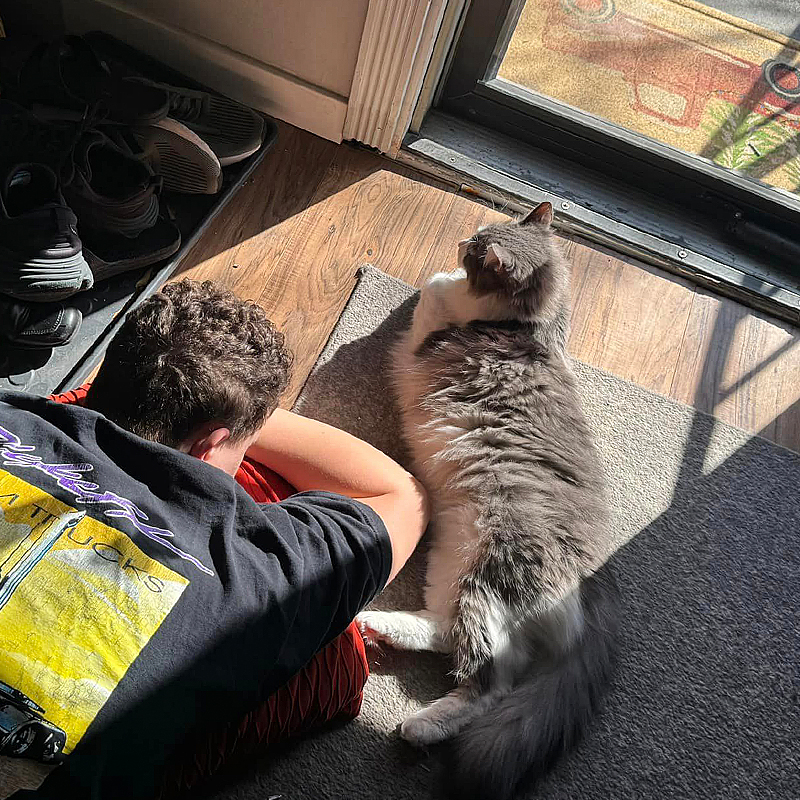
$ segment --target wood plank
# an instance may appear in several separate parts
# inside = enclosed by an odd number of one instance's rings
[[[197,280],[214,279],[241,297],[255,300],[264,290],[263,264],[278,260],[300,219],[310,205],[327,168],[339,151],[338,146],[298,129],[281,123],[277,143],[250,179],[216,219],[187,255],[179,271],[172,280],[189,277]]]
[[[452,187],[361,149],[335,146],[289,126],[282,126],[280,142],[251,180],[189,254],[180,277],[214,278],[244,297],[256,299],[284,332],[296,356],[295,376],[283,404],[291,406],[353,289],[357,267],[366,261],[414,285],[421,285],[432,273],[456,267],[457,243],[483,225],[508,219],[504,211],[452,192]],[[573,329],[569,347],[574,356],[643,386],[712,413],[724,420],[800,451],[800,332],[730,301],[698,290],[687,282],[573,237],[562,242],[573,267]]]
[[[756,432],[791,449],[800,450],[800,330],[749,310],[731,300],[706,293],[696,292],[670,395],[675,398],[750,432]]]
[[[564,250],[572,265],[572,331],[569,343],[570,352],[575,357],[659,393],[669,394],[674,377],[681,345],[692,305],[693,290],[688,284],[595,246],[590,246],[578,239],[565,240]]]
[[[498,209],[493,205],[489,207],[485,206],[484,209],[484,215],[480,226],[482,226],[504,222],[510,220],[512,215],[502,207]]]
[[[762,436],[795,451],[800,452],[800,399],[797,399],[771,420],[767,426],[759,432]]]
[[[448,272],[458,268],[458,242],[473,235],[477,228],[485,224],[487,208],[463,196],[454,195],[452,206],[435,236],[425,262],[419,265],[419,270],[414,269],[397,276],[416,286],[421,286],[434,273],[443,271]]]
[[[438,231],[454,200],[453,194],[427,182],[413,180],[403,174],[404,170],[389,171],[385,161],[364,150],[341,148],[316,191],[309,208],[300,218],[279,258],[261,268],[265,288],[257,299],[287,336],[287,341],[295,353],[295,373],[283,404],[291,405],[306,379],[355,285],[357,267],[364,263],[372,263],[390,274],[408,278],[426,258]]]

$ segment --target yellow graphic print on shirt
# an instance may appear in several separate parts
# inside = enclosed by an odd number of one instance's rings
[[[129,536],[65,504],[36,487],[0,469],[0,754],[55,760],[71,751],[138,655],[181,596],[189,581],[145,554]]]

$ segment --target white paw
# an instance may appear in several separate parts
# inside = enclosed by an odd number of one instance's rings
[[[440,726],[428,719],[422,718],[418,716],[411,716],[403,722],[400,728],[400,734],[402,738],[410,744],[417,747],[426,747],[443,741],[447,736]]]
[[[376,611],[363,611],[356,616],[356,623],[361,633],[362,637],[367,644],[374,647],[383,644],[393,645],[384,612]]]
[[[431,287],[436,287],[446,285],[455,282],[463,280],[466,278],[466,271],[460,267],[450,272],[438,272],[431,276],[426,283],[426,286]]]

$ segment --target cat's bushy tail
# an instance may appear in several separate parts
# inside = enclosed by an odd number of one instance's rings
[[[451,797],[461,800],[510,800],[522,786],[542,775],[559,756],[573,746],[596,711],[613,667],[613,645],[617,620],[616,588],[611,578],[596,574],[583,581],[579,593],[582,621],[578,635],[564,639],[563,628],[565,614],[575,617],[573,610],[555,607],[543,615],[531,628],[529,645],[537,655],[536,668],[509,692],[503,693],[489,685],[488,692],[478,700],[478,705],[489,705],[488,709],[465,727],[451,743],[452,770],[448,770],[448,786]],[[492,703],[492,693],[498,696]]]

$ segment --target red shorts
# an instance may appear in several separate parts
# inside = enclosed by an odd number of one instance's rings
[[[363,688],[369,673],[363,641],[354,622],[347,629],[318,653],[305,668],[283,687],[243,717],[224,728],[211,731],[194,745],[177,766],[168,773],[160,797],[169,798],[192,788],[231,762],[265,749],[272,744],[302,734],[334,719],[343,721],[355,718],[360,711],[363,695]],[[235,476],[237,481],[253,499],[260,503],[276,502],[294,493],[293,487],[277,474],[260,464],[245,459]],[[65,403],[82,403],[88,391],[88,383],[78,389],[49,397],[53,401]]]

